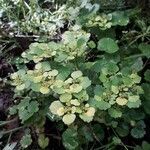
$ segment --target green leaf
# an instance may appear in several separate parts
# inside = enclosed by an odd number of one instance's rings
[[[80,104],[78,100],[76,99],[74,99],[70,101],[71,104],[75,106],[79,106]]]
[[[121,106],[122,106],[126,105],[128,101],[127,100],[126,98],[119,97],[116,99],[116,103]]]
[[[61,108],[63,108],[63,106],[61,102],[59,101],[55,101],[53,102],[52,102],[49,108],[51,112],[52,113],[56,115],[58,115],[58,110]]]
[[[131,135],[135,138],[143,138],[145,134],[145,130],[142,128],[138,128],[136,127],[131,130]]]
[[[51,70],[51,67],[49,62],[47,61],[41,63],[42,67],[43,72],[44,71],[48,71]]]
[[[114,53],[119,50],[119,48],[115,41],[113,39],[109,38],[103,38],[99,40],[98,45],[98,49],[102,51],[104,51],[111,54],[112,53]]]
[[[144,74],[144,79],[149,82],[150,82],[150,69],[146,70],[146,72]]]
[[[76,115],[74,114],[67,114],[63,116],[63,121],[66,125],[70,125],[71,124],[75,121]]]
[[[95,62],[91,68],[92,70],[98,73],[100,72],[102,68],[107,62],[106,63],[105,59],[100,59],[102,60],[95,61]]]
[[[78,138],[78,134],[76,130],[77,129],[72,128],[68,128],[62,135],[62,139],[64,147],[68,150],[75,150],[79,145],[79,144],[78,141],[79,143]]]
[[[139,48],[139,49],[145,56],[149,58],[150,56],[150,44],[142,43],[141,43],[138,48]]]
[[[60,96],[60,101],[63,102],[68,102],[72,99],[72,95],[69,93],[65,93],[61,95]]]
[[[143,61],[141,57],[138,58],[134,60],[132,60],[132,64],[131,69],[136,72],[138,72],[143,69]]]
[[[142,87],[144,91],[144,98],[145,98],[142,104],[146,113],[150,115],[150,108],[149,110],[150,106],[150,99],[149,101],[150,95],[150,84],[146,83],[145,83],[141,85],[143,86]]]
[[[40,134],[38,138],[38,143],[41,148],[44,149],[48,146],[49,142],[49,139],[45,137],[45,135],[44,134]]]
[[[131,102],[135,102],[139,100],[140,99],[139,95],[131,95],[133,96],[128,96],[128,100]]]
[[[15,105],[9,108],[9,114],[12,115],[16,114],[17,113],[17,109],[18,109],[17,105]]]
[[[141,79],[141,77],[136,74],[131,74],[130,77],[133,81],[135,83],[140,83]]]
[[[138,100],[135,102],[128,101],[127,106],[130,108],[139,108],[141,104],[141,100]]]
[[[88,44],[89,47],[93,49],[96,48],[96,45],[94,41],[89,41]]]
[[[72,32],[68,31],[66,31],[63,35],[62,37],[65,44],[70,43],[74,41],[75,41],[75,37]]]
[[[113,143],[116,145],[121,144],[121,139],[120,138],[115,136],[114,138],[113,136]]]
[[[39,103],[36,101],[31,101],[30,103],[30,100],[26,98],[20,102],[18,106],[19,113],[19,117],[22,121],[23,122],[27,120],[35,114],[33,113],[36,113],[39,109]]]
[[[137,122],[135,127],[131,130],[131,135],[135,138],[140,138],[144,137],[144,136],[146,133],[144,129],[146,127],[144,121],[140,120],[142,121],[139,121]]]
[[[92,127],[94,135],[96,135],[96,136],[101,142],[104,138],[105,134],[103,127],[99,124],[95,124],[93,125],[92,126]]]
[[[84,114],[80,114],[79,116],[83,121],[88,123],[92,121],[93,120],[93,116],[87,116],[87,115],[83,113]]]
[[[129,112],[125,114],[129,117],[127,118],[130,118],[132,120],[143,120],[145,118],[145,114],[142,110],[141,112],[141,109],[131,109],[127,111]]]
[[[20,143],[23,148],[27,148],[30,144],[31,146],[32,140],[31,135],[29,134],[27,134],[23,136],[20,142]]]
[[[83,89],[81,85],[77,84],[72,84],[70,87],[70,92],[75,93],[80,93],[78,92],[82,91],[82,89]]]
[[[118,94],[119,92],[119,88],[117,86],[113,86],[112,84],[111,89],[114,94]]]
[[[108,74],[114,74],[119,71],[119,67],[113,62],[108,62],[106,66],[105,67],[107,68],[108,72]]]
[[[51,71],[50,70],[48,74],[50,77],[54,77],[58,75],[58,71],[55,69]]]
[[[85,77],[81,78],[81,83],[80,84],[84,90],[85,89],[88,88],[91,84],[91,82],[88,77]]]
[[[94,90],[94,94],[97,96],[102,96],[103,93],[105,89],[100,85],[96,85],[95,89]]]
[[[92,106],[101,110],[106,110],[110,108],[111,106],[109,103],[102,100],[100,101],[93,99],[91,100],[90,100],[89,104]]]
[[[71,75],[72,78],[75,79],[79,78],[80,77],[83,75],[81,71],[74,71]]]
[[[145,141],[144,142],[143,140],[142,145],[143,150],[150,150],[150,143],[149,143]]]
[[[150,100],[147,100],[142,103],[144,109],[146,113],[150,115],[150,108],[149,110],[150,106]]]
[[[111,109],[108,109],[108,112],[111,117],[116,118],[120,118],[122,116],[122,112],[119,110],[113,108],[109,108]]]
[[[135,102],[132,102],[128,101],[127,106],[130,108],[139,108],[141,104],[141,100],[140,99]]]
[[[125,123],[123,123],[119,125],[116,129],[116,132],[120,135],[118,136],[125,137],[129,134],[129,126]]]
[[[103,73],[101,73],[99,77],[99,80],[104,83],[108,81],[107,75],[106,75]],[[107,73],[106,72],[106,74],[107,74]]]
[[[41,85],[40,92],[43,94],[47,94],[51,91],[50,90],[49,88],[45,86],[46,87],[42,86]]]
[[[82,120],[89,123],[90,122],[92,121],[95,113],[95,108],[93,107],[89,107],[86,112],[83,112],[83,113],[79,115]]]
[[[129,18],[124,11],[116,11],[110,14],[112,14],[112,25],[114,26],[118,25],[122,26],[126,26],[129,22]]]
[[[82,91],[78,93],[74,93],[73,95],[78,99],[80,99],[78,100],[82,102],[83,101],[87,101],[89,98],[89,96],[85,90],[82,90]]]
[[[54,66],[58,71],[59,73],[56,78],[56,79],[63,80],[65,80],[69,75],[71,71],[70,72],[71,68],[69,67],[67,67],[61,66],[57,64]],[[53,64],[54,64],[54,63],[53,62]]]
[[[31,89],[36,92],[39,92],[41,87],[41,84],[39,83],[32,83],[31,85]]]
[[[81,39],[78,39],[77,43],[77,47],[80,48],[84,45],[85,45],[86,42],[84,38],[79,38]]]
[[[82,126],[78,131],[78,132],[80,135],[81,136],[87,141],[84,142],[88,142],[86,143],[94,141],[93,140],[93,134],[86,125]]]
[[[24,83],[20,85],[18,85],[16,86],[16,90],[21,91],[25,89],[25,84]]]
[[[144,83],[143,82],[142,87],[144,91],[144,96],[146,100],[149,100],[150,96],[150,84],[146,83]]]
[[[135,145],[137,146],[133,149],[136,150],[143,150],[139,145]]]

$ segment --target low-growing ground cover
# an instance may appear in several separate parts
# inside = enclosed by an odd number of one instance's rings
[[[150,30],[148,9],[150,4],[146,1],[141,2],[137,1],[132,2],[123,0],[109,1],[101,0],[78,0],[74,1],[70,0],[66,1],[54,0],[1,0],[0,3],[0,44],[0,138],[0,149],[7,150],[15,150],[25,149],[38,150],[42,149],[93,150],[116,150],[120,149],[127,150],[150,150],[150,131],[149,127],[150,103],[149,99],[150,87],[150,70],[149,66],[150,48]]]

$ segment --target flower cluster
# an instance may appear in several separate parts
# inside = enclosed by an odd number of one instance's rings
[[[31,89],[36,92],[40,92],[44,94],[48,94],[50,92],[51,88],[50,88],[55,81],[55,79],[58,73],[58,71],[54,69],[52,70],[48,62],[42,62],[35,65],[35,69],[33,70],[26,70],[28,71],[23,70],[19,70],[19,71],[12,74],[11,75],[11,79],[13,80],[12,85],[16,86],[16,90],[19,91],[26,89],[28,90]]]
[[[98,26],[101,30],[105,30],[109,28],[111,28],[112,24],[111,19],[112,21],[112,16],[113,15],[109,14],[108,15],[103,13],[99,15],[92,16],[90,20],[86,23],[87,27],[91,27]]]
[[[95,113],[95,108],[90,106],[87,101],[89,100],[89,97],[86,91],[86,88],[90,86],[91,82],[87,77],[81,76],[83,75],[81,71],[76,71],[72,73],[70,78],[68,78],[65,82],[64,80],[64,85],[60,88],[59,89],[55,89],[54,91],[59,94],[59,102],[58,100],[51,103],[50,108],[51,113],[59,116],[62,117],[63,122],[68,125],[69,125],[74,122],[75,119],[77,114],[78,114],[80,118],[86,122],[91,122]]]
[[[63,122],[68,125],[69,125],[75,121],[76,115],[74,114],[79,114],[80,118],[85,121],[88,122],[92,121],[95,111],[95,109],[88,104],[89,97],[86,91],[86,87],[87,88],[91,85],[91,81],[87,77],[83,76],[82,72],[80,71],[75,71],[71,73],[71,77],[70,77],[64,81],[59,79],[57,79],[58,71],[54,69],[52,71],[47,62],[42,62],[44,63],[37,63],[34,70],[20,71],[16,72],[11,75],[11,79],[13,80],[12,85],[16,86],[16,90],[19,91],[27,89],[31,89],[36,92],[39,92],[43,94],[47,94],[56,95],[59,100],[52,102],[50,106],[50,110],[54,115],[63,116]]]
[[[31,44],[28,51],[22,53],[22,57],[26,59],[26,62],[32,60],[36,63],[41,61],[45,59],[52,58],[57,62],[66,62],[74,59],[77,57],[85,56],[84,55],[85,51],[87,47],[87,41],[89,40],[90,34],[88,34],[85,32],[83,32],[80,30],[75,31],[68,31],[64,33],[62,37],[62,41],[57,43],[56,42],[42,43],[35,43]]]
[[[94,94],[95,92],[94,100],[96,101],[91,101],[91,105],[92,104],[96,107],[101,110],[108,110],[109,112],[112,111],[111,113],[109,113],[113,118],[112,113],[113,112],[116,111],[120,111],[121,108],[125,106],[126,106],[129,108],[137,108],[141,105],[140,94],[143,94],[143,90],[142,90],[141,86],[137,85],[140,83],[141,79],[136,72],[134,72],[124,69],[126,70],[123,70],[119,71],[119,68],[115,63],[111,62],[111,64],[108,63],[104,65],[103,66],[101,69],[99,79],[102,84],[95,87],[95,89]],[[121,115],[117,116],[120,117],[121,117]]]

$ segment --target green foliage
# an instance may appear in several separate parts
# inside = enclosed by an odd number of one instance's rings
[[[60,94],[60,101],[55,101],[51,103],[50,108],[51,113],[52,113],[59,116],[63,116],[62,120],[63,120],[64,123],[68,125],[72,124],[75,120],[76,116],[75,114],[79,114],[80,118],[86,122],[90,122],[93,118],[95,111],[96,110],[92,107],[90,107],[88,103],[86,104],[83,103],[88,100],[89,97],[85,90],[85,89],[91,85],[91,81],[86,77],[82,77],[82,75],[83,75],[81,71],[75,71],[71,74],[71,78],[69,78],[65,81],[64,82],[64,86],[62,87],[61,94],[60,92],[57,94]],[[78,94],[79,92],[79,96]]]
[[[22,123],[29,119],[29,118],[33,116],[34,113],[38,112],[39,108],[39,105],[37,101],[30,101],[30,98],[28,97],[26,98],[24,98],[18,105],[14,105],[14,106],[10,108],[10,114],[12,115],[16,113],[18,111],[19,118],[22,120]]]
[[[142,53],[147,57],[149,58],[150,56],[150,49],[149,51],[150,47],[150,44],[141,43],[138,48],[139,48]]]
[[[135,150],[149,150],[150,148],[150,144],[148,142],[144,141],[143,141],[141,146],[137,145],[134,149]]]
[[[59,5],[59,6],[53,2],[52,3],[53,5],[50,9],[49,7],[43,8],[43,4],[44,6],[46,3],[46,1],[34,1],[36,2],[28,1],[28,2],[20,0],[10,0],[6,1],[2,0],[0,3],[0,7],[3,13],[2,13],[9,21],[14,30],[19,29],[20,34],[21,33],[26,33],[24,32],[32,33],[36,35],[48,35],[52,37],[57,34],[58,30],[64,26],[67,20],[71,23],[73,19],[76,15],[75,16],[76,12],[72,13],[69,11],[67,11],[67,5]],[[52,4],[50,0],[48,4]],[[13,14],[12,16],[12,12],[14,12]]]
[[[150,110],[149,109],[150,103],[149,99],[150,93],[150,84],[149,83],[145,83],[142,85],[144,92],[144,98],[143,107],[146,113],[150,115]]]
[[[112,25],[116,25],[125,26],[129,23],[129,18],[126,12],[118,11],[114,12],[112,14]]]
[[[144,79],[149,82],[150,82],[150,69],[149,69],[145,72],[144,76],[146,77]]]
[[[77,132],[75,129],[69,128],[63,133],[62,138],[63,136],[63,143],[66,149],[71,150],[72,150],[76,149],[79,145],[78,137]]]
[[[102,38],[104,39],[100,39],[98,43],[98,49],[102,51],[104,51],[108,53],[113,53],[117,51],[118,51],[119,47],[118,46],[114,40],[109,38]]]
[[[75,59],[75,57],[80,57],[85,55],[85,53],[87,42],[89,38],[90,34],[87,33],[79,29],[77,29],[73,28],[73,31],[67,31],[63,34],[63,38],[61,42],[57,43],[53,42],[47,43],[35,43],[31,44],[28,51],[23,53],[22,52],[22,57],[28,60],[25,61],[29,61],[32,60],[36,63],[42,61],[43,59],[54,58],[55,61],[58,62],[67,62]]]
[[[91,17],[91,18],[86,24],[87,27],[98,27],[102,30],[105,30],[111,28],[112,24],[111,19],[112,21],[112,15],[111,14],[105,15],[107,14],[99,14],[101,15],[96,15]]]
[[[140,122],[137,122],[135,126],[131,131],[131,135],[136,138],[140,138],[144,137],[145,133],[145,129],[144,131],[145,125],[143,121],[138,121]]]
[[[31,146],[32,140],[31,135],[29,134],[25,134],[22,138],[20,142],[20,143],[23,148],[27,148],[30,144]]]
[[[38,142],[39,146],[43,149],[44,149],[48,146],[49,142],[49,139],[47,138],[42,134],[40,136],[39,134]]]
[[[14,103],[9,109],[9,116],[18,115],[21,123],[27,127],[34,127],[38,136],[37,143],[41,149],[45,149],[49,144],[49,138],[43,133],[46,116],[51,122],[55,121],[62,133],[62,141],[65,148],[69,150],[82,149],[115,149],[118,144],[125,147],[122,141],[123,137],[129,136],[129,134],[134,138],[143,138],[146,133],[145,128],[144,118],[150,115],[149,86],[149,76],[150,72],[147,68],[149,53],[148,35],[149,33],[148,26],[142,22],[138,22],[138,26],[143,26],[142,36],[139,36],[139,31],[135,32],[135,40],[130,39],[130,35],[134,35],[130,30],[126,31],[128,23],[135,24],[134,20],[134,16],[129,10],[123,11],[119,10],[115,11],[105,11],[101,9],[98,4],[93,1],[88,0],[80,1],[69,1],[64,4],[64,1],[55,2],[51,2],[53,8],[44,8],[46,2],[34,1],[10,1],[1,3],[4,11],[10,6],[11,11],[17,7],[20,11],[18,17],[10,16],[10,12],[6,13],[6,18],[11,21],[18,21],[13,29],[18,28],[18,32],[22,34],[25,32],[38,35],[42,39],[38,39],[30,44],[28,49],[23,52],[16,63],[15,71],[9,75],[8,81],[14,91]],[[33,142],[30,133],[25,133],[20,142],[22,147],[26,148]],[[60,38],[55,40],[49,40],[49,37],[56,37]],[[105,132],[109,133],[109,137],[105,136]],[[102,147],[97,147],[100,143],[102,143]],[[104,145],[107,140],[108,144]],[[46,37],[45,41],[43,37]]]

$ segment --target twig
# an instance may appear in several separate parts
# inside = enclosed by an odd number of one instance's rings
[[[119,145],[121,145],[127,150],[129,149],[127,147],[122,141],[121,139],[121,144]],[[118,135],[112,127],[112,130],[114,133],[116,137],[120,139]]]
[[[6,146],[8,144],[9,144],[12,136],[12,132],[10,132],[7,142]]]
[[[7,131],[4,131],[0,132],[0,135],[8,134],[9,133],[17,131],[24,128],[26,126],[22,126],[22,127],[15,128]]]
[[[9,123],[13,122],[17,120],[17,118],[14,118],[14,119],[7,121],[0,121],[0,126],[3,126]]]

